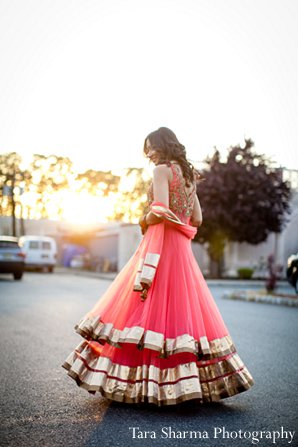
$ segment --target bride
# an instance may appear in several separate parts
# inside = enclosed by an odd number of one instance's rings
[[[254,383],[253,378],[237,353],[236,348],[192,252],[191,242],[202,223],[202,212],[196,192],[196,172],[191,164],[187,161],[185,148],[170,129],[162,127],[146,136],[143,153],[156,165],[148,192],[149,212],[139,221],[144,237],[133,255],[100,299],[75,327],[76,332],[84,338],[62,365],[79,386],[94,394],[98,392],[108,399],[120,402],[133,403],[147,402],[159,405],[171,405],[192,399],[202,402],[210,402],[229,397],[249,389]]]

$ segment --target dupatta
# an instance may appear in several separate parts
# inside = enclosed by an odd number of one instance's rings
[[[149,226],[145,234],[140,247],[140,252],[138,266],[133,289],[135,291],[147,291],[150,287],[154,279],[159,262],[163,247],[165,227],[166,222],[178,231],[185,235],[189,239],[193,239],[197,231],[197,228],[182,222],[170,209],[160,202],[154,201],[149,208],[151,212],[158,217],[164,218],[162,222],[158,224],[150,225]],[[141,297],[145,299],[147,295],[147,292]]]

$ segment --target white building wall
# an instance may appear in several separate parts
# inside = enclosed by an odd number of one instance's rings
[[[135,252],[142,239],[141,231],[139,225],[133,224],[124,224],[119,228],[118,251],[118,272],[122,269],[131,257]]]
[[[287,258],[292,254],[298,252],[298,193],[295,192],[291,201],[291,213],[288,217],[289,221],[281,233],[270,233],[266,241],[256,245],[245,243],[230,242],[225,248],[224,255],[224,275],[232,277],[237,275],[237,269],[243,267],[248,267],[256,269],[255,276],[264,276],[264,269],[261,265],[266,263],[266,261],[269,255],[273,254],[277,264],[283,265],[283,277],[286,273]]]
[[[39,219],[41,220],[30,219],[24,220],[25,234],[28,235],[51,236],[59,235],[58,234],[61,226],[61,222],[48,219]],[[0,235],[12,235],[12,217],[2,216],[0,218]],[[17,234],[20,235],[21,233],[21,226],[20,219],[16,219],[16,226]]]
[[[203,274],[204,275],[208,275],[210,267],[209,256],[207,252],[206,244],[200,244],[197,242],[192,242],[192,250],[198,264]]]

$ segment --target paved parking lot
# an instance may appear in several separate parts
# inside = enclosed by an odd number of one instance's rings
[[[111,403],[97,395],[91,396],[77,386],[67,375],[61,365],[69,353],[82,340],[74,331],[73,326],[94,304],[111,282],[107,280],[64,274],[26,273],[22,281],[13,281],[10,276],[0,275],[1,342],[1,446],[96,446],[100,447],[117,446],[182,446],[197,445],[222,447],[253,445],[252,438],[240,438],[239,432],[282,431],[297,430],[297,385],[298,357],[297,308],[224,300],[220,298],[227,288],[224,283],[210,286],[212,292],[228,327],[241,357],[248,367],[256,382],[251,390],[219,403],[201,406],[192,402],[177,406],[160,408],[154,406],[130,405]],[[272,438],[263,438],[254,443],[260,446],[281,445],[298,445],[297,433],[289,444],[289,438],[277,439],[274,445]],[[202,438],[161,437],[162,430],[173,433],[194,431],[201,432]],[[151,432],[151,436],[138,438],[129,427],[139,427],[142,432]],[[223,431],[236,432],[235,438],[223,438]],[[218,438],[214,438],[215,428],[222,431]],[[152,438],[152,432],[156,432],[156,438]]]

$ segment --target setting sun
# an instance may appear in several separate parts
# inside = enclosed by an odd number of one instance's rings
[[[109,217],[113,215],[113,210],[115,199],[115,194],[104,197],[93,196],[86,192],[61,191],[60,194],[62,211],[61,218],[74,224],[90,224],[107,222]]]

